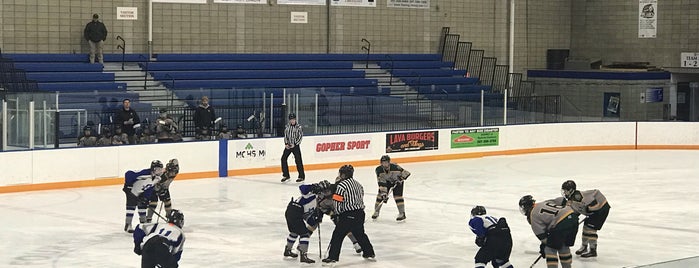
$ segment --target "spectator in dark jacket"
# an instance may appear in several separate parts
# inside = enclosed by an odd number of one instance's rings
[[[214,108],[209,105],[209,98],[206,96],[202,96],[200,104],[196,109],[194,115],[194,121],[196,132],[196,137],[201,140],[205,138],[203,136],[207,135],[210,136],[212,127],[216,118]]]
[[[99,21],[99,15],[94,13],[92,21],[87,24],[84,30],[84,37],[88,42],[90,46],[90,63],[95,63],[95,54],[97,54],[97,58],[99,63],[104,63],[103,54],[103,44],[107,37],[108,32],[105,25]]]
[[[130,108],[130,99],[123,99],[123,108],[116,112],[116,120],[115,124],[120,125],[122,130],[128,137],[129,144],[135,144],[135,134],[134,125],[139,124],[140,120],[138,114],[134,110]]]

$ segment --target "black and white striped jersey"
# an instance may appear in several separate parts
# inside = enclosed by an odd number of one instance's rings
[[[345,212],[357,210],[363,210],[365,206],[363,201],[364,193],[362,185],[356,180],[354,178],[350,178],[341,181],[337,183],[336,189],[333,198],[335,205],[336,213],[341,214]]]
[[[285,129],[284,143],[287,145],[298,145],[302,142],[303,134],[302,127],[297,123],[298,124],[292,125],[288,124]]]

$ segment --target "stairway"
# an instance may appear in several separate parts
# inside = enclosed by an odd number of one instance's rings
[[[146,74],[137,63],[125,63],[124,70],[121,67],[121,63],[105,63],[103,72],[108,73],[114,73],[116,82],[127,83],[127,92],[139,93],[139,102],[144,102],[151,103],[154,108],[169,107],[183,107],[187,105],[182,101],[178,100],[176,95],[173,100],[173,93],[165,87],[158,81],[153,79],[149,73],[145,79]]]

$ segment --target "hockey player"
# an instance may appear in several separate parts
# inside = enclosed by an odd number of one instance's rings
[[[406,219],[403,194],[404,181],[412,174],[395,163],[391,163],[389,155],[383,155],[380,159],[380,166],[376,167],[375,171],[377,176],[377,180],[379,188],[375,204],[375,210],[372,216],[372,219],[377,219],[379,215],[382,205],[388,201],[388,195],[392,189],[393,196],[399,212],[399,214],[396,219],[398,221],[402,221]]]
[[[138,194],[133,193],[134,184],[138,181],[145,180],[151,177],[159,176],[162,172],[162,163],[158,160],[153,160],[151,163],[150,168],[137,171],[127,171],[125,174],[125,181],[122,189],[126,196],[126,213],[124,231],[131,233],[133,232],[132,226],[132,222],[134,211],[139,204],[139,199]],[[144,222],[146,217],[145,208],[142,212],[139,208],[139,218],[140,222]],[[139,187],[143,187],[143,183],[139,182]],[[160,170],[156,169],[160,166]]]
[[[582,246],[574,253],[584,258],[597,257],[597,240],[598,238],[597,231],[601,229],[609,213],[610,207],[604,195],[597,189],[585,191],[577,191],[575,181],[568,180],[562,184],[561,190],[562,194],[567,200],[570,207],[577,213],[587,216],[584,222],[582,234]]]
[[[536,237],[541,241],[540,248],[540,253],[546,260],[548,268],[557,268],[559,258],[563,268],[570,268],[572,263],[572,256],[570,252],[570,248],[574,243],[578,222],[577,222],[579,214],[575,213],[570,207],[559,205],[552,200],[536,203],[531,195],[525,195],[519,201],[520,212],[525,215]]]
[[[149,209],[150,202],[155,194],[154,189],[155,185],[159,182],[164,171],[162,162],[158,160],[155,160],[151,162],[150,174],[138,176],[134,182],[131,191],[132,194],[137,197],[138,201],[139,222],[142,223],[151,222],[153,216],[147,217],[147,209]],[[150,206],[150,210],[154,210],[154,206]]]
[[[469,221],[469,226],[472,232],[477,236],[475,242],[480,248],[475,257],[475,268],[485,268],[488,262],[492,262],[493,267],[513,268],[509,261],[510,254],[512,249],[512,239],[509,227],[505,219],[486,215],[486,209],[482,206],[475,206],[471,211],[471,218]]]
[[[184,216],[179,210],[171,210],[167,215],[167,223],[144,223],[138,225],[133,235],[134,239],[134,253],[141,256],[141,268],[153,268],[157,267],[166,268],[176,268],[181,257],[185,238],[182,228],[184,224]]]
[[[153,214],[158,204],[159,199],[163,204],[167,215],[172,209],[171,198],[170,196],[169,187],[171,183],[179,172],[179,164],[177,159],[171,159],[166,165],[165,171],[161,177],[161,181],[154,185],[154,194],[150,198],[149,208],[150,208],[147,212],[147,219],[152,219]]]
[[[297,258],[300,253],[300,262],[307,263],[315,263],[315,261],[307,257],[310,236],[322,219],[322,214],[317,208],[316,194],[312,192],[313,186],[309,184],[303,184],[298,187],[302,195],[296,199],[292,199],[288,204],[285,212],[285,216],[289,234],[287,238],[287,243],[283,255],[287,257]],[[299,254],[292,252],[292,248],[298,237],[299,239],[299,244],[298,246]]]

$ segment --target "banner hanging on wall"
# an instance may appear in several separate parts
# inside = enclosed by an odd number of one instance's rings
[[[434,150],[438,149],[438,131],[424,131],[420,132],[410,132],[392,133],[386,134],[386,153],[400,152],[404,152],[420,150]]]
[[[638,34],[639,38],[656,38],[657,32],[657,19],[658,15],[657,4],[657,0],[639,0],[639,32]]]
[[[387,0],[387,7],[398,8],[422,8],[429,9],[430,7],[430,0]]]
[[[180,3],[199,4],[207,4],[207,0],[152,0],[153,3]]]
[[[376,0],[332,0],[331,3],[332,6],[350,6],[369,7],[376,7]]]
[[[324,0],[277,0],[277,4],[282,5],[320,5],[324,6],[327,2]]]
[[[222,3],[241,4],[267,4],[267,0],[213,0],[213,3]]]
[[[486,128],[482,129],[471,129],[451,130],[451,148],[465,148],[487,146],[497,146],[499,143],[499,128]]]

